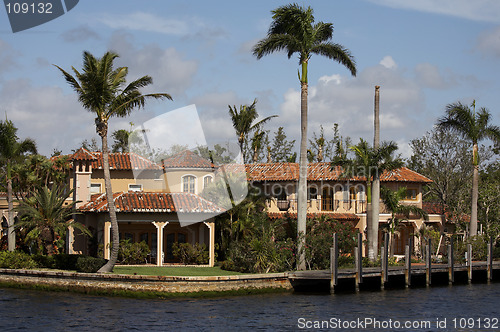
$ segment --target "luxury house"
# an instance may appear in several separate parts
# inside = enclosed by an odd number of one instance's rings
[[[343,177],[343,170],[339,167],[331,168],[331,163],[325,162],[308,163],[307,181],[308,179],[307,208],[308,216],[326,214],[337,220],[351,222],[366,236],[366,177]],[[267,163],[263,164],[249,164],[245,166],[250,184],[263,192],[266,197],[267,212],[271,218],[277,218],[287,213],[293,215],[297,213],[297,195],[299,167],[298,163]],[[413,236],[422,225],[427,224],[442,232],[444,228],[445,222],[443,214],[427,209],[427,205],[423,203],[422,194],[423,186],[433,181],[405,167],[393,171],[381,173],[381,185],[397,191],[400,187],[406,188],[406,197],[401,204],[411,204],[428,211],[428,220],[413,216],[401,223],[394,242],[394,254],[403,254],[409,237]],[[390,212],[380,201],[379,234],[380,238],[390,216]]]
[[[297,213],[297,195],[299,166],[295,163],[262,163],[219,167],[190,151],[186,150],[158,164],[134,153],[110,153],[110,173],[121,239],[129,239],[133,242],[145,241],[151,249],[150,262],[160,266],[166,263],[177,262],[171,251],[173,243],[201,243],[207,246],[210,258],[209,265],[213,266],[215,259],[215,228],[214,217],[224,212],[224,203],[218,205],[200,196],[204,189],[221,176],[227,177],[236,167],[245,174],[248,183],[266,196],[266,209],[270,218],[277,218],[287,213],[293,215]],[[91,239],[72,232],[68,238],[69,253],[95,253],[98,244],[104,244],[104,258],[110,257],[111,227],[108,212],[108,203],[105,195],[102,154],[81,148],[70,156],[71,167],[70,188],[75,188],[73,200],[78,201],[76,220],[86,225],[95,236]],[[359,177],[346,178],[342,176],[342,169],[338,167],[332,169],[329,162],[308,164],[308,176],[307,211],[308,215],[326,214],[340,221],[350,222],[363,234],[366,230],[366,179]],[[407,194],[403,204],[412,204],[425,209],[422,198],[422,187],[432,181],[421,175],[404,167],[381,175],[381,184],[395,190],[405,186]],[[424,224],[432,225],[443,232],[445,219],[442,214],[429,212],[429,219],[425,220],[415,216],[402,223],[395,241],[395,254],[402,254],[407,240]],[[390,213],[380,203],[380,228],[387,224]],[[0,206],[3,224],[6,224],[7,213],[6,206]],[[0,205],[6,200],[0,195]]]

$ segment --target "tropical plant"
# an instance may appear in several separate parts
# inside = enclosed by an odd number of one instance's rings
[[[75,77],[58,66],[56,66],[62,73],[66,81],[77,93],[79,101],[85,109],[95,114],[96,131],[101,138],[102,144],[103,167],[105,188],[112,230],[112,249],[109,261],[98,272],[111,272],[117,260],[119,247],[119,231],[111,184],[109,164],[108,133],[108,123],[111,117],[126,117],[135,109],[143,108],[148,99],[172,99],[171,95],[163,93],[142,94],[140,89],[152,84],[152,78],[146,75],[127,84],[126,79],[128,68],[122,67],[114,68],[113,63],[119,54],[107,51],[102,58],[96,58],[86,50],[83,54],[83,68],[82,72],[72,67]]]
[[[380,174],[384,171],[397,169],[403,165],[402,159],[393,156],[395,152],[398,148],[396,143],[392,142],[383,142],[377,150],[370,146],[367,141],[361,139],[358,144],[349,148],[354,152],[354,159],[347,159],[345,153],[335,157],[331,167],[342,166],[344,170],[342,177],[350,178],[353,177],[364,177],[366,180],[366,189],[367,207],[366,216],[368,248],[368,256],[371,261],[375,260],[377,255],[378,239],[378,216],[372,217],[372,185],[373,179],[376,174]],[[373,202],[373,204],[379,204],[379,202]]]
[[[349,51],[341,45],[331,42],[333,31],[333,24],[321,22],[314,23],[313,9],[309,7],[305,8],[295,4],[287,4],[272,11],[273,19],[266,38],[259,41],[253,48],[253,54],[259,59],[266,55],[280,51],[286,51],[289,59],[295,53],[299,53],[299,64],[302,68],[299,72],[299,79],[301,87],[301,137],[299,163],[300,163],[298,197],[298,234],[305,234],[306,230],[307,198],[307,121],[308,79],[308,62],[313,54],[324,56],[343,65],[355,76],[356,72],[355,62]],[[305,270],[305,258],[302,253],[298,263],[298,269]],[[304,236],[298,247],[304,247]]]
[[[386,208],[391,214],[387,221],[388,223],[388,230],[390,234],[389,243],[390,257],[393,257],[394,251],[394,244],[395,236],[399,231],[400,223],[409,219],[411,215],[423,218],[424,220],[428,220],[428,214],[422,209],[414,205],[400,203],[406,197],[407,193],[406,187],[400,187],[396,192],[386,187],[381,187],[381,198]]]
[[[470,107],[459,102],[453,103],[446,106],[446,115],[438,119],[437,126],[444,129],[449,129],[453,132],[461,136],[472,143],[473,147],[472,162],[473,168],[472,191],[472,202],[470,224],[469,235],[473,236],[477,235],[477,217],[479,177],[479,165],[478,142],[488,138],[492,140],[497,144],[500,142],[500,127],[491,124],[491,114],[486,108],[482,107],[476,113],[475,99],[470,106]]]
[[[261,129],[263,125],[267,122],[272,118],[277,117],[277,115],[268,116],[256,122],[254,122],[258,119],[259,115],[256,109],[257,100],[255,99],[251,105],[240,105],[239,112],[235,105],[232,107],[228,105],[232,123],[238,138],[238,142],[242,155],[244,164],[249,161],[249,157],[247,152],[248,148],[248,137],[253,131]]]
[[[67,191],[63,188],[59,187],[53,187],[51,191],[46,186],[37,190],[31,198],[19,202],[19,206],[15,208],[21,217],[21,221],[14,226],[18,229],[27,229],[26,237],[28,241],[37,242],[39,248],[43,249],[47,255],[52,255],[58,252],[69,228],[73,228],[78,230],[82,233],[89,236],[91,235],[86,227],[72,219],[75,213],[75,206],[77,202],[73,202],[66,204],[72,197],[73,190]]]
[[[2,173],[2,177],[5,182],[7,191],[8,213],[8,251],[14,251],[16,246],[16,236],[14,228],[13,185],[13,168],[16,163],[20,163],[27,154],[37,154],[36,143],[30,138],[19,141],[17,134],[17,130],[12,121],[8,120],[0,121],[0,165]]]
[[[289,160],[292,155],[292,151],[295,143],[295,140],[288,141],[284,131],[283,127],[279,127],[278,130],[274,133],[274,137],[272,141],[268,147],[268,154],[270,157],[268,162],[289,162]]]

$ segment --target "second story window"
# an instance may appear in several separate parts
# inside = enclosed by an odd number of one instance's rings
[[[406,195],[405,200],[417,200],[417,189],[413,188],[408,188],[406,191]]]
[[[182,179],[183,183],[183,192],[193,193],[194,195],[195,191],[195,177],[190,175],[186,176],[185,175]]]
[[[129,184],[128,187],[129,191],[139,192],[142,191],[142,184]]]
[[[90,194],[98,194],[102,192],[101,189],[101,184],[99,183],[91,183],[90,186]]]
[[[211,182],[212,184],[213,179],[212,176],[205,176],[203,179],[203,188],[206,188]]]

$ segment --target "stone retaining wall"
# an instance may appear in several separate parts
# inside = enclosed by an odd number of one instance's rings
[[[169,276],[150,276],[107,274],[96,274],[48,271],[28,270],[0,269],[0,282],[30,286],[46,286],[61,289],[68,289],[83,290],[87,292],[98,291],[106,292],[119,291],[142,292],[177,293],[208,292],[217,292],[260,289],[293,289],[286,273],[250,275],[215,276],[193,277]]]

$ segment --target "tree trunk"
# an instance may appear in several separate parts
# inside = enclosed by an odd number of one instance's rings
[[[306,228],[307,206],[307,106],[308,93],[307,72],[307,62],[303,61],[302,66],[301,91],[301,139],[300,146],[299,169],[298,199],[297,202],[297,215],[298,247],[298,254],[297,270],[306,270],[305,257],[305,240]]]
[[[112,236],[112,247],[109,261],[97,271],[100,273],[107,272],[112,272],[117,260],[119,248],[119,231],[114,201],[113,198],[113,193],[111,183],[109,163],[109,154],[107,138],[107,123],[102,123],[97,125],[98,127],[98,132],[102,139],[102,145],[103,167],[105,188],[111,224]]]
[[[377,167],[373,176],[372,191],[372,226],[371,243],[373,254],[374,255],[372,260],[375,259],[378,254],[378,247],[379,213],[380,190],[380,186],[379,171]],[[380,140],[380,133],[379,110],[379,92],[380,86],[375,86],[374,111],[374,142],[373,146],[375,150],[379,150]]]
[[[16,247],[16,235],[14,227],[14,221],[13,200],[13,196],[12,181],[11,172],[10,161],[7,161],[7,191],[8,213],[8,251],[15,251]]]
[[[473,170],[472,193],[472,205],[471,212],[470,225],[469,230],[470,232],[469,236],[477,236],[477,216],[478,196],[479,174],[478,151],[478,147],[477,143],[474,143],[473,148]]]

